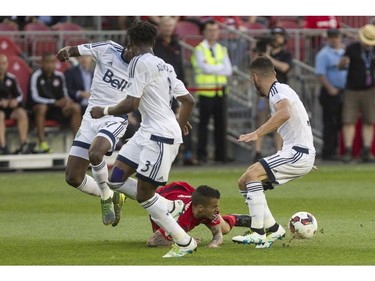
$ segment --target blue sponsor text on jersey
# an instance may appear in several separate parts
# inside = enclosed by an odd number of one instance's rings
[[[114,78],[114,73],[110,70],[108,69],[105,74],[103,78],[103,81],[110,84],[113,87],[119,89],[117,90],[123,91],[128,82],[124,79],[121,80]]]

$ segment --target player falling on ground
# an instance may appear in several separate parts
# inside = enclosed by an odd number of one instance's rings
[[[269,247],[276,241],[285,235],[285,230],[281,225],[277,224],[268,206],[264,192],[265,188],[263,184],[267,183],[268,187],[273,184],[277,186],[301,177],[310,172],[313,167],[316,153],[314,148],[312,131],[308,115],[298,95],[288,85],[279,83],[276,78],[276,74],[271,60],[265,56],[260,56],[253,60],[250,66],[250,77],[260,95],[268,98],[271,112],[271,118],[253,132],[239,136],[238,141],[251,142],[275,130],[279,133],[283,141],[283,148],[274,155],[262,159],[249,167],[239,180],[240,193],[245,197],[252,218],[251,229],[252,233],[231,238],[234,242],[246,244],[256,244],[258,248]]]
[[[228,234],[234,226],[250,227],[251,217],[247,215],[220,215],[219,202],[220,204],[220,192],[214,188],[204,185],[200,186],[196,189],[187,183],[177,181],[157,189],[156,193],[171,202],[177,202],[180,200],[184,203],[184,208],[180,210],[179,216],[177,218],[178,223],[187,233],[200,224],[205,224],[211,232],[213,237],[207,247],[219,247],[223,242],[223,235]],[[168,246],[172,245],[171,237],[168,236],[162,228],[160,228],[150,217],[154,234],[147,240],[147,246],[151,247],[164,246]],[[194,238],[199,245],[201,239]]]
[[[91,109],[92,118],[101,118],[108,115],[116,116],[131,112],[138,108],[143,118],[139,129],[130,140],[122,147],[116,160],[109,180],[111,188],[126,193],[133,187],[126,186],[126,180],[135,172],[138,179],[136,190],[136,199],[158,225],[164,229],[172,236],[175,243],[171,250],[163,257],[180,257],[193,252],[197,247],[197,242],[183,230],[169,213],[167,207],[154,192],[158,186],[166,184],[168,179],[171,166],[178,152],[179,147],[182,142],[182,132],[188,134],[190,129],[188,121],[195,103],[194,99],[181,81],[177,79],[173,67],[154,55],[152,48],[157,35],[157,28],[148,22],[137,21],[127,30],[130,40],[125,57],[131,60],[129,66],[129,82],[126,87],[127,97],[115,106],[95,107]],[[172,97],[177,99],[181,104],[178,120],[171,108]],[[129,192],[134,194],[134,189]]]

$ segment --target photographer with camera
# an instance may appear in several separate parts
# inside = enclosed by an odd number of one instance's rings
[[[288,76],[287,74],[290,70],[292,66],[292,55],[286,48],[288,36],[286,30],[281,27],[273,27],[270,32],[270,33],[260,38],[257,42],[253,52],[253,60],[258,56],[263,55],[270,58],[274,66],[278,82],[287,84],[288,80]],[[256,126],[263,124],[269,117],[270,113],[268,101],[259,96],[257,104]],[[255,141],[255,153],[253,162],[255,162],[262,158],[262,148],[263,136]],[[282,141],[278,133],[274,131],[274,142],[276,151],[280,150],[282,146]]]

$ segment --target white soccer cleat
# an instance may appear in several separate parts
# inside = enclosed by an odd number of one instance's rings
[[[192,254],[194,250],[195,251],[196,251],[197,245],[196,241],[194,239],[192,237],[190,243],[186,246],[184,247],[180,246],[175,243],[173,244],[172,248],[168,253],[163,256],[163,258],[175,258],[182,257],[188,254]]]
[[[174,207],[170,214],[175,220],[183,213],[185,205],[183,201],[181,200],[174,200]]]
[[[260,245],[266,242],[266,235],[264,234],[262,235],[255,232],[251,232],[253,233],[250,233],[243,235],[236,236],[232,238],[232,241],[236,243],[245,244],[253,244]]]
[[[286,232],[284,228],[280,225],[279,225],[278,229],[276,232],[272,232],[266,236],[266,240],[265,243],[256,246],[256,248],[270,248],[273,244],[275,242],[278,240],[280,240],[284,237]]]

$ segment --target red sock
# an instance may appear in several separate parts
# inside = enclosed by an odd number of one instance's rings
[[[230,229],[232,229],[236,222],[236,217],[232,215],[222,215],[222,218],[230,225]]]

